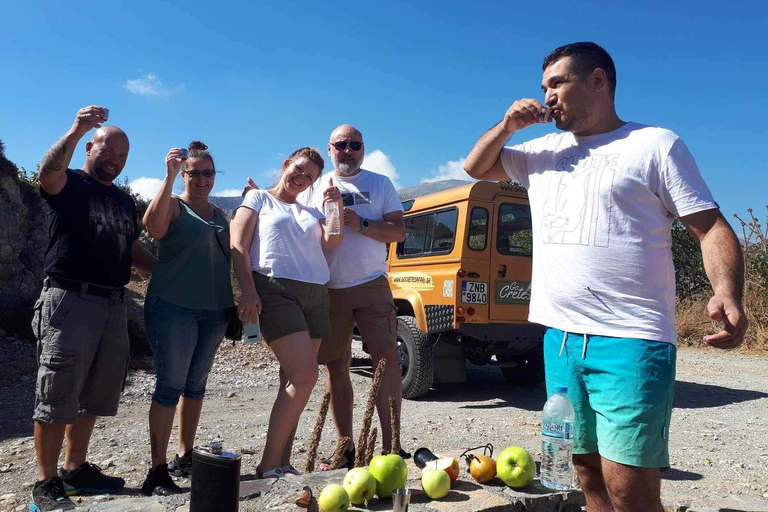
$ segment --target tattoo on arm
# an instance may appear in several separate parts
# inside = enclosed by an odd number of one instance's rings
[[[62,171],[67,149],[66,140],[63,138],[58,141],[49,149],[44,158],[40,167],[40,174],[49,174]]]

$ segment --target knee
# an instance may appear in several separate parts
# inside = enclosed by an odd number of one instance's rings
[[[374,365],[378,365],[378,362],[383,359],[387,359],[387,369],[391,370],[397,366],[399,362],[398,360],[397,347],[396,343],[380,343],[376,344],[370,344],[369,347],[370,354]]]
[[[601,466],[599,460],[596,462],[576,455],[573,459],[574,467],[579,480],[580,485],[585,492],[605,492],[605,483],[602,472]]]
[[[162,385],[159,382],[156,386],[153,396],[153,400],[162,406],[167,407],[176,407],[184,391],[184,389],[170,387]]]
[[[296,373],[296,375],[288,376],[290,383],[300,392],[309,394],[312,391],[317,382],[319,374],[317,366],[316,364],[311,367],[307,367]]]

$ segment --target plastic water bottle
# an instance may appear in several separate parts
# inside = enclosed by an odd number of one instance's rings
[[[542,414],[542,458],[540,470],[540,483],[549,488],[559,490],[570,489],[572,485],[572,475],[573,471],[572,458],[574,410],[567,397],[567,387],[556,387],[553,394],[545,404]]]
[[[339,211],[338,203],[334,201],[329,201],[324,203],[324,211],[327,235],[337,235],[341,233],[341,229]]]

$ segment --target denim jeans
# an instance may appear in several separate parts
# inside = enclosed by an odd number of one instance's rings
[[[217,310],[190,309],[175,305],[156,296],[149,296],[145,302],[145,323],[148,340],[154,354],[156,371],[156,383],[153,400],[165,407],[176,407],[181,396],[193,399],[200,399],[204,397],[207,380],[218,348],[224,336],[228,320],[225,309]]]

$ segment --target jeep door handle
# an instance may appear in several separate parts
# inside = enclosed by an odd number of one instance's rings
[[[501,278],[505,278],[507,269],[507,266],[503,264],[499,265],[497,265],[497,269],[498,277]]]

